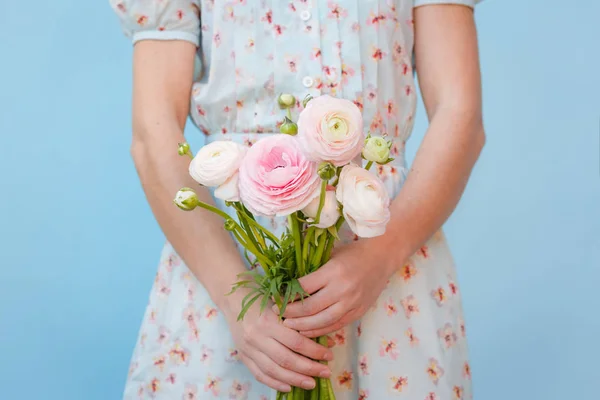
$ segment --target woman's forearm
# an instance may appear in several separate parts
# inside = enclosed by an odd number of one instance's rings
[[[419,150],[403,187],[391,206],[392,218],[384,235],[376,241],[387,247],[393,244],[393,248],[399,249],[395,254],[394,261],[403,262],[420,248],[435,232],[439,230],[455,208],[463,192],[474,165],[484,145],[485,137],[481,121],[480,114],[448,108],[436,111],[432,119],[426,136]]]
[[[185,141],[183,132],[190,105],[190,93],[192,84],[194,57],[197,48],[192,44],[184,41],[147,41],[137,42],[134,48],[133,73],[133,133],[131,153],[148,201],[157,221],[171,244],[192,272],[206,288],[209,294],[218,307],[228,314],[236,314],[237,296],[225,296],[237,279],[237,274],[246,270],[231,238],[223,226],[224,221],[218,216],[199,208],[191,212],[183,212],[172,203],[177,191],[183,187],[197,188],[198,195],[203,201],[212,202],[212,198],[206,189],[202,189],[190,176],[188,170],[190,158],[177,155],[178,143]]]
[[[459,5],[432,5],[415,8],[414,12],[416,68],[424,104],[430,121],[430,125],[403,187],[392,205],[392,219],[388,225],[388,230],[379,241],[385,245],[392,245],[400,251],[395,252],[395,260],[401,263],[414,254],[443,224],[455,208],[463,192],[474,165],[484,145],[485,137],[482,121],[481,86],[476,29],[472,9]]]
[[[245,270],[243,263],[228,232],[223,227],[224,222],[222,218],[206,210],[198,208],[190,212],[185,212],[177,208],[172,201],[177,191],[182,187],[196,188],[200,200],[213,204],[213,199],[207,189],[200,187],[188,174],[189,158],[177,155],[177,142],[172,139],[178,134],[165,134],[164,130],[180,130],[176,123],[172,127],[161,125],[162,132],[154,134],[147,131],[142,135],[134,135],[134,137],[152,138],[149,140],[134,140],[132,146],[132,154],[145,194],[157,221],[171,244],[192,272],[206,288],[209,294],[218,307],[227,312],[229,308],[229,298],[224,295],[231,290],[233,284],[237,279],[237,274]],[[179,133],[181,142],[184,136]],[[138,129],[156,129],[151,127]]]

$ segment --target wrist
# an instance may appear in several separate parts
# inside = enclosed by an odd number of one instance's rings
[[[399,235],[388,231],[383,235],[370,239],[371,243],[369,245],[373,258],[380,260],[379,263],[382,267],[383,271],[382,272],[390,276],[403,265],[410,256],[406,250]]]
[[[244,288],[240,288],[234,292],[223,295],[220,301],[220,305],[218,305],[229,324],[236,322],[241,309],[242,302],[247,292]]]

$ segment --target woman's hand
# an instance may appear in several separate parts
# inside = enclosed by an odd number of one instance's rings
[[[315,380],[311,377],[329,377],[331,373],[327,366],[313,360],[333,360],[333,354],[330,350],[322,346],[293,330],[283,326],[277,314],[272,311],[271,307],[267,307],[261,314],[258,305],[250,308],[242,321],[236,321],[239,306],[233,307],[231,312],[226,312],[233,337],[241,356],[241,359],[258,381],[272,388],[282,392],[290,392],[290,385],[307,389],[315,388]],[[241,296],[236,295],[231,304],[241,305]]]
[[[299,280],[305,291],[312,296],[291,304],[286,308],[284,326],[298,331],[306,337],[316,337],[328,334],[338,330],[361,318],[381,294],[394,270],[395,263],[381,246],[375,245],[374,240],[361,240],[347,245],[334,252],[331,260],[316,271],[304,277]]]

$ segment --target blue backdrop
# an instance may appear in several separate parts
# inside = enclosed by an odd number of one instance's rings
[[[49,2],[3,2],[0,10],[0,400],[32,399],[51,400],[119,400],[131,354],[164,239],[144,200],[129,154],[130,133],[131,49],[106,1],[57,0]],[[600,317],[598,287],[600,276],[600,73],[600,3],[594,0],[580,0],[569,5],[565,0],[486,1],[478,9],[486,124],[488,141],[463,200],[446,227],[457,260],[467,316],[476,398],[484,400],[598,399]],[[421,108],[411,149],[413,155],[426,127],[425,115]],[[191,126],[187,130],[193,144],[199,146],[201,137]]]

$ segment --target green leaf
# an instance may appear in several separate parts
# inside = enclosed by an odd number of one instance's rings
[[[387,158],[389,159],[384,162],[380,164],[382,165],[385,165],[395,160],[395,158]]]
[[[296,295],[300,295],[301,300],[305,299],[304,298],[309,296],[307,292],[305,292],[300,283],[297,279],[292,279],[290,283],[292,286],[292,300],[296,299]]]
[[[328,232],[337,240],[340,240],[337,229],[335,225],[332,226],[328,228],[327,227]]]
[[[324,232],[325,230],[321,228],[317,228],[314,235],[315,239],[314,244],[315,242],[315,246],[318,246],[319,242],[318,243],[319,238]]]
[[[256,300],[261,297],[262,294],[260,293],[258,294],[257,294],[249,301],[244,305],[238,316],[237,321],[241,321],[249,309]]]
[[[282,306],[278,307],[280,308],[280,317],[282,317],[285,312],[287,305],[290,303],[291,299],[292,287],[289,283],[286,288]]]
[[[268,302],[270,298],[269,296],[263,295],[263,296],[260,307],[260,313],[264,312],[268,304]]]

